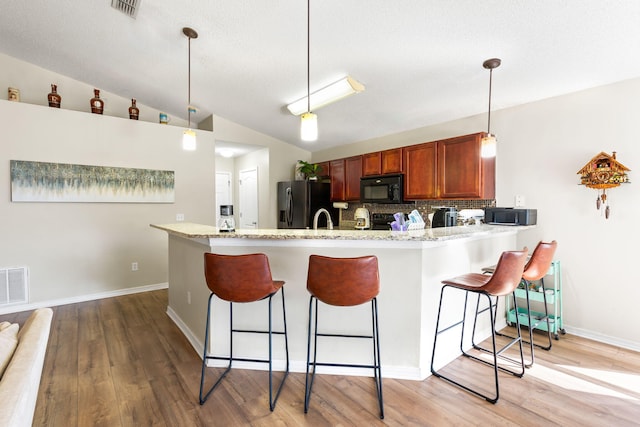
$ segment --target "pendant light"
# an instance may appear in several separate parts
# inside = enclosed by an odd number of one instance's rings
[[[196,133],[191,128],[191,112],[195,113],[196,109],[191,104],[190,91],[191,87],[190,83],[191,77],[191,72],[190,68],[191,58],[190,48],[191,40],[198,37],[197,32],[191,28],[185,26],[182,31],[188,38],[188,129],[184,131],[183,135],[182,146],[184,150],[191,151],[196,150],[197,143],[196,138]]]
[[[301,140],[309,142],[316,141],[318,136],[318,130],[317,115],[311,112],[310,103],[311,105],[310,98],[310,0],[307,0],[307,111],[301,115]]]
[[[501,60],[497,58],[492,58],[483,62],[483,67],[490,70],[489,95],[488,120],[487,135],[481,139],[481,157],[485,158],[496,157],[496,145],[497,141],[495,135],[492,135],[490,131],[491,109],[492,78],[492,74],[493,70],[501,65]]]

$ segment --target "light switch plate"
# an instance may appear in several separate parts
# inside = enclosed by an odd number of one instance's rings
[[[515,198],[514,203],[515,207],[521,207],[525,206],[525,196],[521,195],[516,195]]]

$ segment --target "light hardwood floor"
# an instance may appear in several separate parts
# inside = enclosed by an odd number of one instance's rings
[[[404,426],[495,425],[544,426],[548,425],[615,426],[636,425],[640,424],[640,354],[566,334],[555,342],[552,351],[536,351],[536,363],[522,378],[500,375],[500,401],[493,405],[434,377],[421,381],[384,379],[385,419],[379,420],[372,378],[317,375],[309,414],[303,414],[304,374],[290,373],[274,413],[269,412],[267,398],[267,376],[265,371],[233,370],[203,407],[197,403],[201,360],[178,329],[166,315],[167,291],[155,291],[146,293],[55,307],[51,332],[34,420],[34,426],[273,426],[356,426],[381,425]],[[491,379],[478,364],[468,360],[457,360],[446,368],[481,383]],[[6,320],[23,323],[30,312],[0,316],[0,321]]]

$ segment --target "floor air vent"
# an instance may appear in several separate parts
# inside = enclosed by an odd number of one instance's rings
[[[139,7],[141,0],[112,0],[111,5],[112,7],[133,18],[136,18]]]
[[[20,267],[18,268],[0,268],[0,306],[28,302],[28,288],[27,284],[28,280],[28,273],[26,267]]]

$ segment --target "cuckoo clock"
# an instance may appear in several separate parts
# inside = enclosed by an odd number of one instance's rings
[[[631,170],[616,160],[616,151],[611,155],[601,152],[590,160],[584,167],[577,172],[581,176],[581,180],[580,184],[597,190],[598,193],[596,203],[597,209],[604,208],[605,218],[609,218],[610,208],[607,199],[606,191],[611,188],[617,187],[624,183],[629,183],[627,172]]]

